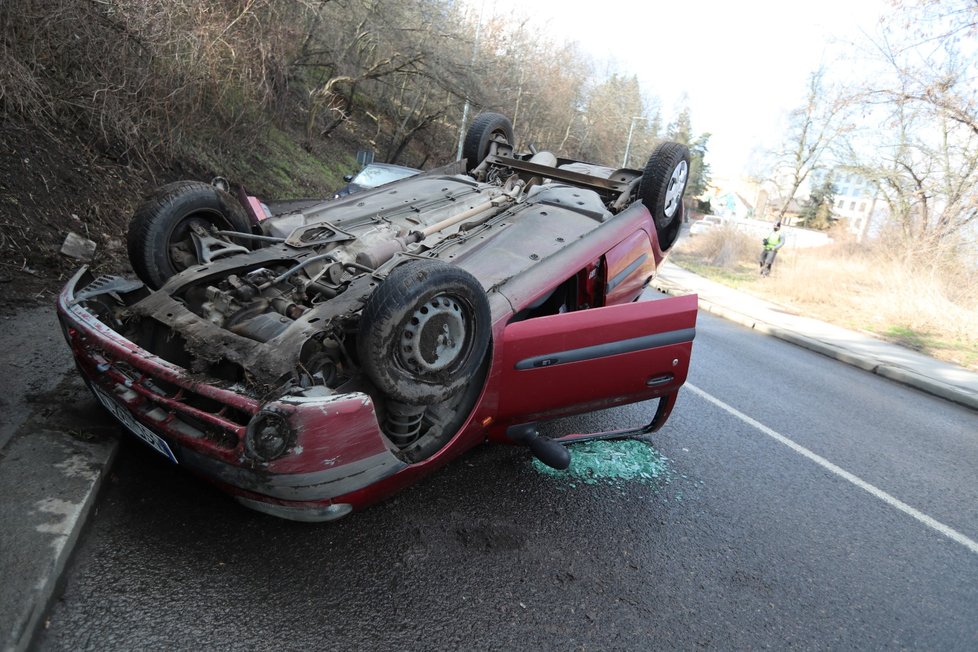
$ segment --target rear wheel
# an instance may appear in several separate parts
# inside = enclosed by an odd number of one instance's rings
[[[194,226],[250,233],[250,221],[238,202],[226,192],[209,184],[195,181],[181,181],[166,185],[159,189],[138,208],[130,222],[127,238],[128,255],[134,271],[147,286],[154,289],[161,287],[170,277],[191,266],[200,263],[192,236]]]
[[[502,114],[491,112],[478,114],[467,131],[463,146],[462,154],[466,161],[467,170],[471,170],[478,166],[492,151],[492,144],[501,140],[510,146],[514,144],[513,128],[510,120]]]
[[[679,219],[682,213],[682,202],[689,176],[690,156],[688,148],[684,145],[672,142],[664,142],[657,146],[647,162],[640,185],[639,191],[642,201],[652,215],[661,247],[665,249],[672,245],[678,232]]]

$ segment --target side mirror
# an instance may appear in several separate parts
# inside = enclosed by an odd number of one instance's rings
[[[354,175],[350,174],[343,176],[344,181],[348,183],[353,181]]]

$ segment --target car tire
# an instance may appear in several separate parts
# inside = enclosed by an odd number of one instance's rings
[[[135,273],[149,288],[158,289],[171,277],[192,264],[193,251],[189,228],[195,223],[227,230],[250,232],[251,227],[249,219],[236,199],[217,187],[198,181],[180,181],[163,186],[147,199],[135,212],[130,222],[127,235],[127,247],[129,259]]]
[[[455,266],[436,260],[415,260],[396,267],[372,294],[362,311],[357,347],[361,365],[368,378],[388,397],[412,405],[430,405],[447,399],[463,389],[476,376],[489,345],[490,310],[484,289],[473,275]]]
[[[476,167],[489,155],[492,143],[495,137],[502,136],[508,144],[513,145],[514,141],[512,122],[504,115],[492,112],[485,112],[476,116],[466,134],[463,144],[462,155],[466,160],[466,168],[470,171]]]
[[[682,200],[689,177],[690,163],[689,149],[683,144],[672,142],[665,142],[658,145],[650,157],[645,167],[639,189],[640,198],[653,217],[660,245],[663,250],[670,247],[678,235],[682,206]]]

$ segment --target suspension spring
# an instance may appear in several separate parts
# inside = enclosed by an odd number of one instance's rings
[[[383,426],[384,432],[398,448],[403,448],[414,442],[419,436],[426,407],[410,405],[393,401],[387,403],[387,412]]]

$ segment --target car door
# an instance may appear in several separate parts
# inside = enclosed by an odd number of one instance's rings
[[[610,306],[629,302],[640,295],[646,283],[655,272],[656,264],[652,250],[650,235],[640,228],[607,252],[604,257],[606,282],[604,290],[604,305]]]
[[[697,296],[689,295],[577,311],[540,317],[508,324],[503,331],[497,423],[520,423],[540,420],[663,396],[677,391],[686,379],[695,330]]]

